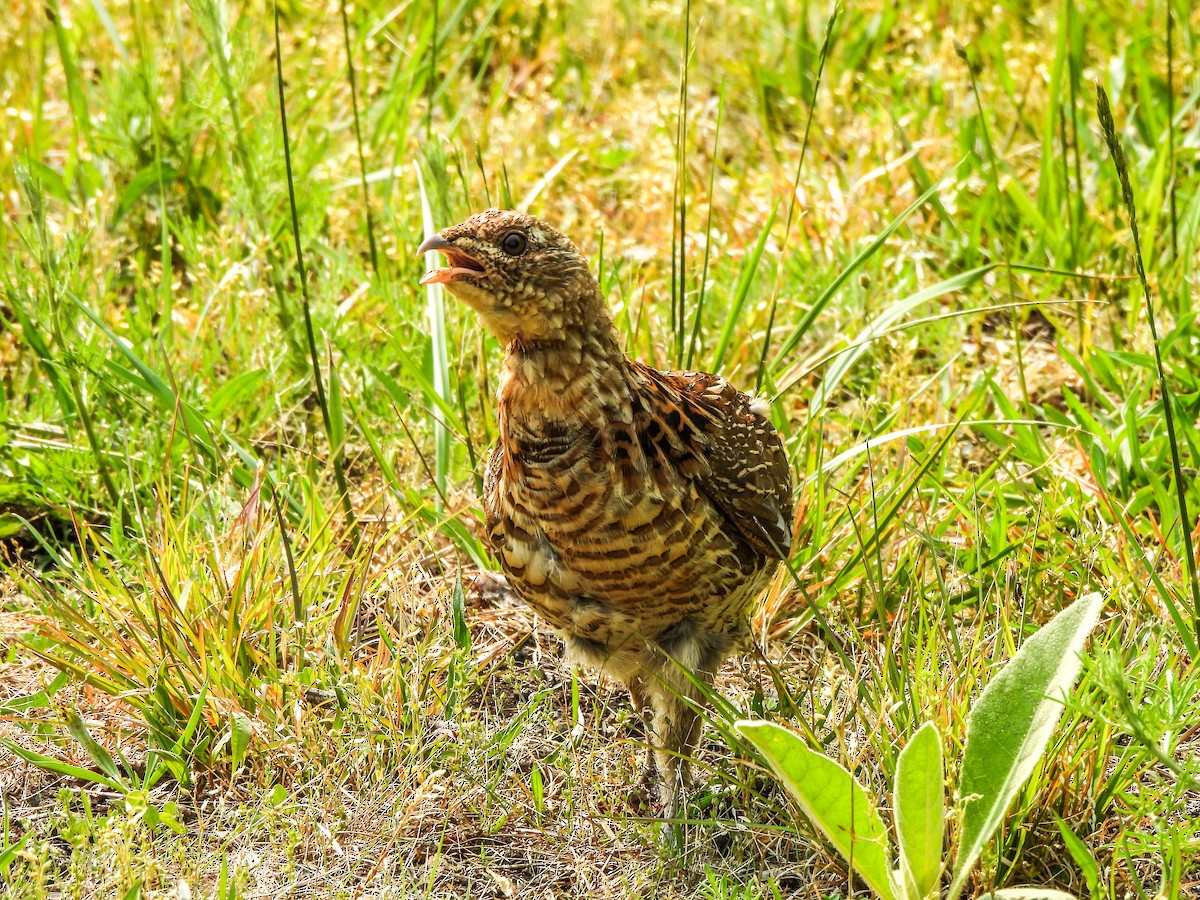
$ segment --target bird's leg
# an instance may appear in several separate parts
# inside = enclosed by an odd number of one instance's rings
[[[657,768],[661,779],[661,795],[664,819],[677,819],[683,815],[692,778],[691,763],[704,724],[695,709],[702,702],[697,687],[685,677],[668,677],[651,696],[654,710],[653,738]],[[707,680],[712,677],[708,672],[698,671],[696,675]]]
[[[684,811],[691,782],[691,761],[704,725],[697,711],[704,706],[705,686],[711,684],[729,648],[729,640],[723,636],[707,633],[689,619],[685,619],[659,637],[663,654],[660,664],[648,679],[654,713],[653,739],[661,785],[663,812],[665,819],[679,819]]]
[[[654,746],[655,737],[654,724],[654,715],[648,687],[641,675],[635,677],[627,684],[635,710],[643,722],[648,745],[639,782],[643,787],[653,784],[657,771]]]

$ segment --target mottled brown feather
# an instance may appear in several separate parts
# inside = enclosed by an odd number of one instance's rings
[[[790,471],[778,434],[766,418],[753,410],[751,398],[717,375],[699,372],[661,372],[637,362],[633,363],[661,393],[658,409],[678,406],[702,438],[691,437],[684,445],[701,460],[703,467],[698,479],[702,490],[749,545],[768,558],[786,558],[791,546],[791,520],[793,512]]]
[[[780,438],[768,420],[765,407],[712,373],[659,371],[626,357],[595,279],[571,242],[535,218],[493,209],[443,232],[424,246],[444,252],[455,267],[428,274],[474,308],[506,347],[498,399],[499,438],[487,461],[483,498],[487,541],[515,591],[557,631],[574,657],[603,669],[627,685],[639,710],[647,712],[656,750],[647,767],[660,770],[668,815],[677,816],[688,776],[687,757],[700,731],[692,704],[701,697],[681,667],[708,681],[747,629],[749,609],[790,549],[793,507],[790,471]]]

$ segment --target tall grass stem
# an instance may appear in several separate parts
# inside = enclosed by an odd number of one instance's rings
[[[1186,488],[1175,427],[1172,394],[1166,380],[1150,288],[1145,270],[1140,241],[1134,195],[1122,146],[1116,132],[1108,97],[1103,87],[1096,83],[1097,111],[1104,138],[1117,171],[1123,203],[1127,213],[1134,246],[1136,271],[1143,291],[1147,320],[1150,327],[1160,394],[1162,398],[1165,422],[1179,508],[1180,526],[1185,557],[1185,565],[1191,590],[1194,616],[1193,626],[1200,643],[1200,578],[1198,578],[1192,536],[1192,524],[1187,507]]]
[[[287,122],[280,36],[278,3],[273,1],[274,32],[278,94],[286,176],[298,275],[301,288],[302,304],[305,331],[318,401],[332,455],[333,472],[341,503],[352,537],[357,545],[359,531],[344,471],[344,450],[341,442],[333,442],[335,430],[325,389],[311,315],[311,305],[299,226]],[[338,430],[343,429],[343,423],[338,423]]]
[[[993,141],[978,87],[976,67],[970,59],[966,47],[956,43],[956,51],[966,67],[979,118],[980,127],[988,157],[988,171],[992,190],[998,205],[1004,198],[1000,187],[998,167],[998,155]],[[1013,344],[1016,356],[1016,370],[1022,398],[1027,407],[1031,402],[1025,373],[1023,343],[1018,317],[1014,315],[1011,319]],[[1005,269],[1009,304],[1016,307],[1016,283],[1010,248],[1007,242],[997,236],[996,242],[1000,249]]]
[[[1172,0],[1166,0],[1166,6],[1167,98],[1168,183],[1172,249],[1172,261],[1178,258],[1178,242],[1176,158],[1174,131],[1175,104],[1174,99],[1174,18]]]
[[[798,201],[799,184],[810,138],[811,128],[824,69],[831,47],[835,24],[843,8],[839,1],[834,7],[827,22],[818,62],[818,70],[814,81],[804,133],[791,189],[782,247],[788,246]],[[776,280],[773,287],[768,316],[763,338],[763,342],[756,374],[755,391],[760,392],[767,367],[766,359],[769,351],[785,267],[781,256],[776,272]]]
[[[366,176],[366,167],[359,108],[356,73],[353,60],[353,55],[345,0],[339,0],[346,56],[347,74],[350,91],[354,129],[368,238],[370,258],[373,274],[378,278],[379,266],[373,214],[370,201],[370,196]]]

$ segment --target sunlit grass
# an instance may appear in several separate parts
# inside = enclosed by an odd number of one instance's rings
[[[0,21],[0,538],[0,736],[32,752],[99,771],[74,721],[143,777],[148,753],[171,763],[170,776],[138,798],[38,771],[0,751],[0,877],[20,899],[68,884],[76,895],[132,896],[187,880],[195,896],[297,893],[500,896],[546,888],[557,895],[764,897],[846,893],[846,869],[793,813],[729,724],[744,714],[785,719],[865,782],[890,783],[899,750],[924,720],[939,725],[953,776],[971,704],[1000,663],[1057,610],[1094,589],[1109,597],[1081,681],[1048,752],[986,854],[978,888],[1032,881],[1105,896],[1195,891],[1198,875],[1196,617],[1180,505],[1200,510],[1195,246],[1200,242],[1194,10],[1175,3],[1168,71],[1166,6],[862,4],[695,4],[451,2],[280,7],[278,60],[269,8],[203,3],[19,7]],[[512,600],[468,589],[487,559],[478,532],[480,469],[493,435],[497,346],[452,302],[434,318],[413,252],[427,228],[516,202],[565,230],[592,259],[631,353],[663,368],[684,361],[768,394],[798,480],[795,551],[757,615],[755,650],[722,673],[701,758],[691,855],[663,854],[629,789],[643,737],[619,692],[563,665],[554,644]],[[1158,335],[1153,342],[1117,176],[1095,118],[1093,80],[1105,86],[1127,158]],[[144,818],[174,802],[184,834]],[[293,216],[279,98],[286,102]],[[1168,428],[1163,383],[1176,399]]]

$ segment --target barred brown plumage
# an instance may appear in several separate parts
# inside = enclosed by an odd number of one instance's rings
[[[451,265],[426,273],[421,283],[439,282],[474,309],[506,348],[498,396],[499,438],[487,462],[484,497],[488,543],[517,593],[559,633],[571,655],[621,680],[646,719],[654,747],[647,757],[646,777],[659,770],[666,816],[679,817],[690,777],[689,759],[701,730],[694,708],[701,696],[687,671],[707,684],[746,630],[749,609],[790,549],[793,508],[790,471],[781,441],[768,419],[766,406],[712,373],[660,371],[627,358],[597,282],[572,242],[531,215],[490,209],[425,241],[418,251],[441,250]]]

